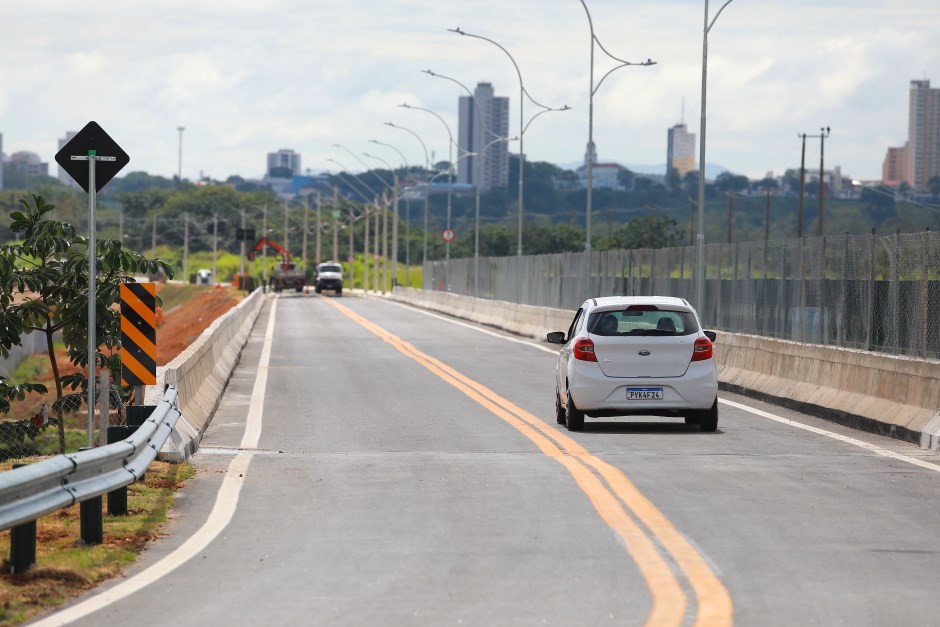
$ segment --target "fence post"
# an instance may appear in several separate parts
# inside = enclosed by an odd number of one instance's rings
[[[866,350],[872,351],[873,347],[874,313],[874,292],[876,272],[875,263],[876,263],[875,246],[875,228],[873,227],[869,236],[869,244],[868,248],[869,256],[869,264],[868,291],[867,305],[868,309],[867,313]]]
[[[922,314],[922,333],[923,337],[922,344],[922,354],[924,358],[928,358],[929,336],[929,284],[928,280],[929,266],[929,244],[930,230],[927,226],[924,231],[923,250],[923,274],[922,291],[923,295]]]
[[[798,326],[797,341],[804,341],[804,336],[803,332],[805,325],[806,292],[805,287],[806,276],[805,275],[805,259],[806,237],[800,238],[799,263],[800,270],[799,285],[799,321]]]
[[[37,524],[36,519],[11,528],[10,535],[10,546],[9,569],[11,574],[26,572],[36,561],[36,542]],[[27,464],[17,463],[12,465],[14,469]]]
[[[846,343],[848,320],[848,287],[849,253],[849,233],[847,230],[844,235],[843,254],[842,291],[840,322],[838,332],[837,341],[839,345],[844,347]]]

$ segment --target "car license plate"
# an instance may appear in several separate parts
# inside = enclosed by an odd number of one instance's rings
[[[663,387],[629,387],[627,390],[627,400],[663,400]]]

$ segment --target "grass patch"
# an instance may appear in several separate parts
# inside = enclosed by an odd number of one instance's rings
[[[0,533],[0,554],[4,555],[0,576],[0,627],[19,624],[50,610],[115,576],[134,561],[147,542],[159,537],[161,525],[174,501],[176,492],[194,473],[193,467],[186,463],[177,464],[155,461],[149,468],[144,480],[128,486],[128,515],[120,517],[107,516],[106,511],[103,524],[104,540],[101,545],[87,546],[80,541],[79,505],[41,517],[37,523],[37,564],[25,573],[14,575],[9,574],[10,532]],[[0,471],[10,469],[10,463],[0,465]],[[105,511],[107,498],[103,499]]]
[[[213,289],[212,286],[185,284],[179,284],[167,283],[160,286],[158,290],[158,295],[162,302],[162,311],[166,313],[194,297],[199,293]]]

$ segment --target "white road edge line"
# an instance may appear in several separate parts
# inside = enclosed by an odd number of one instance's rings
[[[940,473],[940,465],[931,463],[888,450],[882,447],[853,438],[787,419],[764,411],[731,401],[726,400],[719,397],[719,402],[789,426],[805,430],[863,448],[884,457],[888,457]],[[533,341],[514,338],[476,326],[472,323],[463,322],[446,316],[426,311],[400,303],[392,301],[385,301],[398,306],[404,307],[433,318],[440,320],[508,341],[525,345],[556,355],[558,351],[538,344]]]
[[[32,624],[32,627],[47,627],[65,625],[89,615],[129,596],[164,577],[200,553],[221,533],[231,520],[236,510],[240,494],[253,454],[242,452],[237,455],[229,465],[212,509],[203,525],[179,547],[151,566],[123,582],[86,600]],[[245,433],[240,448],[256,448],[260,437],[264,395],[273,338],[277,299],[273,299],[272,305],[255,383],[250,403]]]
[[[935,464],[912,457],[907,456],[873,444],[847,436],[825,430],[792,420],[735,402],[719,398],[720,403],[748,412],[779,423],[811,432],[862,448],[881,456],[894,459],[937,472],[940,472],[940,465]]]

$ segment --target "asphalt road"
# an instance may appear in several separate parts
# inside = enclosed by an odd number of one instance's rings
[[[81,624],[226,625],[294,624],[303,625],[916,625],[936,623],[936,582],[940,580],[940,457],[910,445],[863,433],[730,394],[721,394],[719,430],[711,435],[669,419],[588,420],[584,432],[569,433],[553,419],[553,348],[379,300],[292,295],[270,300],[265,307],[194,463],[200,471],[181,493],[167,536],[154,544],[123,580],[102,588],[110,597],[89,595]]]

